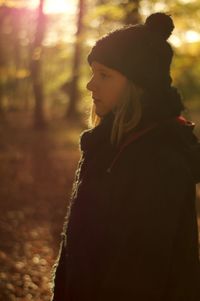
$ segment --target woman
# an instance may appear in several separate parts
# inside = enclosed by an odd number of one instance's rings
[[[187,120],[180,115],[184,108],[181,98],[176,88],[171,86],[170,68],[173,52],[170,44],[166,41],[174,27],[172,19],[164,13],[156,13],[149,16],[144,24],[128,25],[109,33],[96,42],[87,58],[94,74],[86,87],[92,92],[93,103],[91,114],[92,127],[81,134],[80,139],[81,156],[76,172],[69,206],[63,230],[63,236],[58,257],[54,267],[53,281],[54,285],[52,301],[134,301],[200,301],[200,266],[198,248],[198,233],[195,203],[195,184],[200,182],[200,146],[193,132],[195,124]]]

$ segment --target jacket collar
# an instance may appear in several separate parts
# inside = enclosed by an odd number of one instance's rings
[[[111,111],[103,117],[99,125],[91,129],[83,131],[80,136],[80,147],[81,151],[82,151],[89,154],[94,152],[99,146],[100,145],[107,143],[105,144],[110,144],[111,149],[112,147],[110,143],[110,138],[112,127],[112,126],[114,119],[114,115],[112,111]]]
[[[158,131],[163,133],[160,135],[164,135],[166,139],[169,139],[169,143],[174,144],[185,156],[189,165],[192,175],[196,184],[200,182],[200,143],[197,137],[193,132],[195,125],[195,123],[186,119],[182,115],[157,124]],[[106,114],[99,125],[91,129],[83,131],[80,136],[80,147],[81,151],[85,152],[89,156],[94,153],[98,149],[100,145],[106,145],[109,151],[118,157],[118,151],[112,146],[110,142],[110,138],[114,116],[112,111]],[[144,127],[135,130],[123,139],[123,143],[130,138],[130,135],[137,135],[139,131],[143,131]],[[142,135],[138,135],[138,138]],[[149,131],[144,132],[144,134]]]

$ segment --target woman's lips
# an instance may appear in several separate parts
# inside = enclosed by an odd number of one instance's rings
[[[95,103],[101,101],[99,99],[95,98],[93,98],[93,100]]]

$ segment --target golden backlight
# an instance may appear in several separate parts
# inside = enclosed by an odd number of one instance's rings
[[[44,12],[47,14],[67,14],[71,14],[75,13],[76,9],[77,1],[75,0],[45,0],[44,3]],[[36,8],[38,6],[39,2],[39,0],[30,0],[28,6],[32,8]]]

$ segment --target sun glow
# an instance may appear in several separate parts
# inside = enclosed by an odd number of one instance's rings
[[[45,3],[44,8],[44,12],[47,14],[65,13],[69,14],[74,13],[75,13],[76,9],[76,1],[72,0],[68,1],[70,0],[46,0]]]
[[[198,42],[200,41],[200,34],[197,32],[192,30],[188,30],[185,34],[185,38],[189,43]]]
[[[45,0],[44,3],[44,10],[45,14],[74,14],[76,11],[77,1],[75,0]],[[33,9],[37,7],[39,3],[39,0],[30,0],[29,5],[29,7],[33,8]]]

